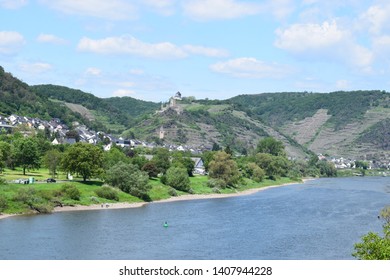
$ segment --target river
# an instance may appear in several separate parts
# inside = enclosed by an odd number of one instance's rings
[[[18,216],[0,220],[0,259],[5,260],[66,260],[70,259],[79,260],[117,260],[126,259],[149,260],[168,259],[201,260],[258,259],[281,260],[295,259],[299,260],[352,259],[353,245],[361,240],[361,236],[371,231],[382,234],[382,221],[377,218],[380,210],[390,203],[390,177],[357,177],[355,178],[342,178],[320,179],[266,190],[250,195],[213,199],[181,201],[166,203],[151,203],[139,208],[108,210],[65,212],[46,215]],[[169,227],[162,226],[166,220]]]

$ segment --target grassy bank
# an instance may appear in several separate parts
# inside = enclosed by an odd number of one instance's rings
[[[0,185],[0,212],[6,214],[11,214],[34,213],[38,212],[45,213],[50,213],[55,206],[69,206],[82,205],[87,206],[95,204],[108,203],[116,203],[120,202],[131,203],[141,202],[143,200],[116,189],[117,199],[110,199],[99,197],[96,191],[102,188],[103,182],[98,180],[85,182],[79,181],[66,182],[64,173],[58,177],[63,181],[55,183],[46,183],[45,181],[48,176],[48,171],[44,169],[29,172],[24,176],[20,170],[5,171],[1,176],[4,180],[11,181],[17,179],[33,177],[38,181],[32,184],[25,184],[8,183],[4,185]],[[258,183],[246,178],[238,188],[231,188],[221,189],[219,193],[226,194],[232,194],[244,191],[249,189],[262,188],[269,186],[297,182],[288,178],[282,178],[276,181],[268,180]],[[170,198],[170,187],[162,184],[159,179],[151,179],[150,183],[152,186],[149,195],[152,201],[158,201]],[[196,176],[190,178],[191,188],[194,194],[213,194],[213,190],[207,186],[208,176]],[[185,192],[177,191],[178,196],[189,194]]]

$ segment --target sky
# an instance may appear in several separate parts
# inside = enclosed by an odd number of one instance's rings
[[[255,94],[267,92],[329,92],[343,90],[390,90],[390,2],[382,0],[329,0],[325,1],[311,0],[109,0],[0,0],[0,64],[4,69],[30,85],[43,84],[55,84],[83,90],[99,97],[128,96],[146,101],[165,102],[179,90],[183,96],[192,96],[198,99],[225,99],[242,94]]]

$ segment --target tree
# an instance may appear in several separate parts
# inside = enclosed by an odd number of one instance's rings
[[[277,177],[286,176],[288,172],[291,165],[291,164],[288,159],[283,156],[275,156],[271,154],[267,153],[258,153],[255,157],[256,164],[265,171],[267,176],[272,179],[276,179]]]
[[[319,168],[320,173],[322,176],[331,177],[337,176],[337,170],[335,167],[334,163],[323,160],[320,160],[317,164],[317,168]]]
[[[352,255],[356,258],[366,260],[390,260],[390,206],[389,206],[381,210],[380,217],[385,220],[383,227],[384,236],[382,237],[375,233],[370,232],[362,237],[362,242],[354,244],[354,248],[355,250]]]
[[[215,152],[211,151],[205,151],[203,152],[201,157],[204,164],[205,170],[208,171],[209,164],[213,159]]]
[[[224,150],[226,153],[232,156],[233,154],[233,152],[229,145],[227,145]]]
[[[136,165],[119,162],[106,171],[106,182],[112,186],[117,187],[123,191],[137,197],[144,199],[149,199],[147,193],[151,188],[149,181],[149,177],[147,173],[143,171],[140,171]]]
[[[39,168],[40,164],[40,156],[37,143],[35,142],[33,138],[27,137],[29,138],[21,138],[15,141],[14,145],[15,147],[15,157],[17,165],[20,165],[23,169],[23,176],[27,173],[25,172],[27,168]]]
[[[257,182],[259,182],[263,181],[264,178],[266,174],[265,175],[265,171],[256,164],[253,162],[249,162],[246,167],[246,172],[248,176],[248,177]]]
[[[48,168],[50,173],[53,178],[55,178],[56,172],[59,166],[60,166],[62,153],[59,151],[55,149],[51,149],[53,150],[50,150],[45,154],[44,159],[45,166]]]
[[[14,169],[15,157],[15,151],[14,146],[4,141],[0,141],[0,153],[1,155],[0,160],[2,168],[6,167]]]
[[[257,152],[260,153],[267,153],[276,156],[286,156],[283,143],[271,137],[267,137],[261,140],[260,140],[257,146]]]
[[[234,186],[240,180],[240,174],[236,162],[231,159],[230,155],[223,151],[215,152],[213,159],[209,164],[209,176],[215,179],[219,179],[225,182],[225,186]]]
[[[221,149],[221,148],[218,144],[214,142],[212,147],[212,151],[220,151]]]
[[[362,161],[358,160],[356,161],[355,162],[355,167],[358,168],[362,168],[363,170],[367,170],[369,167],[369,163],[365,161]]]
[[[176,167],[173,166],[168,169],[166,175],[166,182],[167,184],[175,189],[188,192],[190,189],[190,182],[188,174],[186,168]]]
[[[158,176],[159,172],[159,170],[156,165],[153,161],[148,161],[148,162],[144,164],[144,166],[140,169],[143,171],[147,172],[149,178],[156,178]]]
[[[71,173],[77,173],[83,177],[84,182],[89,178],[102,174],[103,170],[103,152],[100,148],[90,144],[79,142],[69,147],[67,151],[65,152],[61,162],[64,170]]]
[[[172,166],[185,168],[187,170],[188,176],[193,176],[193,172],[195,164],[193,160],[189,157],[185,156],[183,156],[183,153],[179,152],[173,154],[173,157],[171,165]]]
[[[164,148],[157,148],[153,157],[153,161],[156,165],[160,172],[165,174],[167,170],[170,166],[170,155],[168,150]]]
[[[104,153],[103,161],[103,165],[105,170],[109,169],[109,168],[119,162],[129,162],[129,160],[127,156],[123,153],[120,147],[114,146],[116,147],[113,147],[108,151]]]

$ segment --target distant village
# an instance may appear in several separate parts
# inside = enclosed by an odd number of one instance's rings
[[[212,147],[204,145],[198,147],[194,147],[186,145],[180,145],[170,144],[158,145],[155,143],[150,143],[145,141],[133,139],[124,139],[121,137],[117,137],[100,131],[98,132],[91,130],[84,125],[74,122],[72,130],[77,132],[77,139],[73,136],[68,135],[70,128],[66,125],[58,118],[54,118],[49,121],[38,119],[40,118],[32,118],[13,114],[8,117],[4,117],[0,116],[0,131],[11,131],[17,127],[22,127],[29,128],[24,131],[20,131],[27,136],[30,134],[32,129],[40,131],[48,130],[54,137],[52,143],[53,145],[60,144],[73,144],[78,141],[93,144],[104,143],[104,150],[109,151],[114,144],[121,147],[144,147],[149,148],[164,147],[172,151],[176,150],[179,151],[188,151],[194,154],[200,154],[205,150],[211,150]]]

